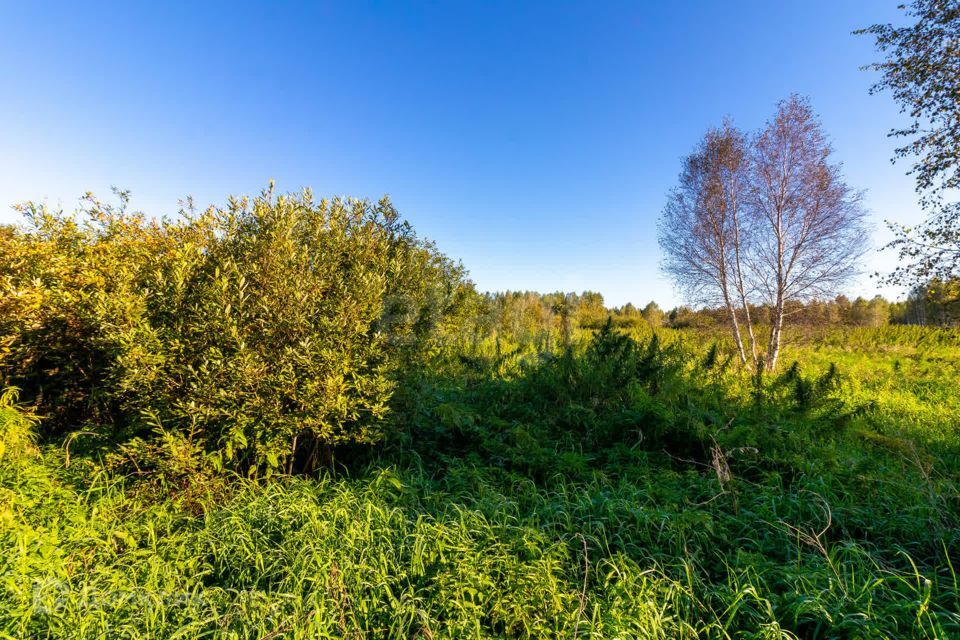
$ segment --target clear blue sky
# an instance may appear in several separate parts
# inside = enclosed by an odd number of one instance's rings
[[[849,34],[860,25],[900,19],[896,0],[668,2],[317,2],[63,3],[0,1],[0,221],[15,219],[7,204],[34,198],[71,208],[86,190],[107,195],[112,184],[133,191],[133,206],[154,215],[176,213],[178,199],[191,194],[199,204],[222,203],[228,194],[257,192],[273,177],[282,191],[311,185],[317,194],[376,198],[387,192],[418,231],[465,264],[481,289],[598,290],[610,304],[680,301],[660,272],[655,225],[681,161],[707,127],[729,114],[741,127],[756,128],[772,113],[776,101],[792,92],[808,95],[819,112],[852,184],[865,190],[878,230],[867,242],[884,243],[883,218],[912,222],[920,217],[906,164],[890,165],[894,143],[885,132],[902,121],[889,95],[868,96],[872,76],[858,67],[877,58],[868,39]],[[889,269],[894,257],[871,253],[866,269]],[[848,293],[873,295],[877,286],[866,278]]]

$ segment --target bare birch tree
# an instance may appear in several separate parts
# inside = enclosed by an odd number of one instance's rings
[[[663,270],[671,276],[692,302],[723,305],[727,312],[728,321],[741,362],[747,363],[747,356],[741,335],[737,306],[743,304],[752,358],[756,359],[756,346],[747,303],[747,284],[744,276],[742,239],[746,237],[740,228],[743,218],[740,209],[745,194],[748,157],[744,135],[726,121],[721,128],[709,130],[691,154],[684,159],[678,186],[671,191],[660,224],[660,244],[665,253]]]
[[[860,194],[846,184],[822,128],[806,99],[794,96],[779,103],[775,117],[750,141],[728,122],[708,132],[684,162],[678,185],[671,191],[660,224],[660,244],[665,254],[663,270],[671,276],[690,302],[724,307],[741,362],[760,366],[761,360],[750,310],[752,303],[765,303],[771,308],[770,335],[762,363],[769,372],[777,366],[788,303],[833,296],[856,272],[858,261],[869,247]],[[745,326],[749,342],[749,354],[740,333]]]
[[[751,233],[751,255],[748,262],[753,280],[763,301],[772,307],[771,328],[765,360],[766,370],[774,370],[779,355],[786,302],[831,296],[856,273],[858,262],[868,247],[864,210],[861,205],[861,195],[845,183],[838,163],[831,162],[831,147],[808,101],[793,95],[779,104],[776,115],[759,134],[752,145],[750,208],[754,224]]]
[[[752,287],[745,272],[751,251],[750,240],[753,226],[750,212],[743,209],[745,197],[749,192],[749,182],[751,173],[750,150],[744,135],[726,120],[716,143],[718,171],[721,183],[722,205],[729,223],[728,232],[730,238],[728,244],[733,248],[729,255],[728,270],[744,321],[749,341],[750,359],[755,368],[758,363],[758,351],[749,302]],[[727,306],[728,312],[736,320],[735,303]],[[734,322],[734,327],[739,340],[739,329]],[[741,353],[741,362],[746,363],[747,358]]]

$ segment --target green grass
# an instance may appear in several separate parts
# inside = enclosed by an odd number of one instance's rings
[[[240,480],[189,483],[121,476],[91,456],[74,454],[68,467],[63,446],[46,445],[38,458],[28,446],[0,461],[0,633],[8,637],[69,638],[949,638],[960,637],[960,588],[955,568],[960,560],[960,335],[938,330],[885,328],[799,337],[784,353],[783,373],[758,384],[730,361],[723,340],[712,358],[702,335],[664,331],[655,344],[583,339],[575,354],[546,356],[505,343],[453,357],[403,384],[395,401],[393,437],[378,448],[339,451],[335,474],[262,483]],[[840,376],[824,375],[834,363]]]

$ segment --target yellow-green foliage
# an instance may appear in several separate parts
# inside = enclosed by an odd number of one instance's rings
[[[175,433],[206,450],[213,465],[253,471],[291,465],[315,467],[325,447],[344,442],[371,442],[379,439],[397,367],[416,360],[446,334],[459,307],[471,291],[462,270],[415,236],[386,199],[376,204],[355,200],[315,201],[310,193],[276,196],[268,191],[254,199],[232,199],[227,207],[186,214],[173,221],[150,220],[92,199],[80,215],[67,215],[30,204],[24,208],[28,224],[23,230],[5,230],[0,247],[0,319],[4,374],[50,415],[50,432],[92,427],[112,443],[158,430]]]
[[[38,455],[38,450],[35,444],[35,428],[38,421],[35,415],[28,409],[16,406],[17,390],[9,387],[0,394],[0,463],[11,463]]]

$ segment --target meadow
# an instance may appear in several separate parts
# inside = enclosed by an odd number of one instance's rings
[[[577,330],[570,348],[545,349],[492,336],[433,353],[430,366],[407,370],[396,386],[385,439],[374,447],[359,442],[338,447],[329,465],[315,472],[259,477],[197,470],[176,439],[159,443],[164,473],[140,471],[135,446],[110,454],[82,448],[82,438],[36,441],[36,417],[9,392],[3,397],[0,468],[0,637],[26,638],[960,638],[960,392],[960,334],[954,329],[890,326],[878,328],[836,328],[790,334],[779,373],[763,375],[739,367],[724,336],[704,329]]]
[[[673,3],[681,6],[449,3],[403,8],[384,3],[214,7],[118,6],[5,11],[3,119],[12,125],[0,191],[12,200],[31,190],[45,199],[20,202],[0,226],[0,640],[375,640],[960,640],[960,103],[957,83],[960,0],[911,0],[892,19],[888,9],[809,3]],[[618,300],[666,294],[651,273],[659,268],[684,306],[609,306],[599,291],[481,291],[463,264],[420,235],[390,201],[265,189],[201,208],[217,185],[243,185],[272,166],[297,184],[306,176],[369,193],[376,180],[419,208],[417,220],[466,252],[489,288],[588,280]],[[192,190],[175,211],[139,212],[121,188],[105,200],[87,191],[72,212],[62,209],[63,190],[99,184],[113,171],[159,207]],[[828,133],[809,96],[784,95],[763,125],[751,120],[784,83],[813,91],[839,136]],[[869,93],[890,93],[899,113],[862,105],[854,65],[871,73]],[[915,195],[885,167],[884,154],[907,163]],[[876,56],[839,44],[849,31],[874,41]],[[671,187],[662,170],[692,141]],[[905,297],[891,302],[878,293],[890,286]],[[892,260],[874,255],[881,237]]]

